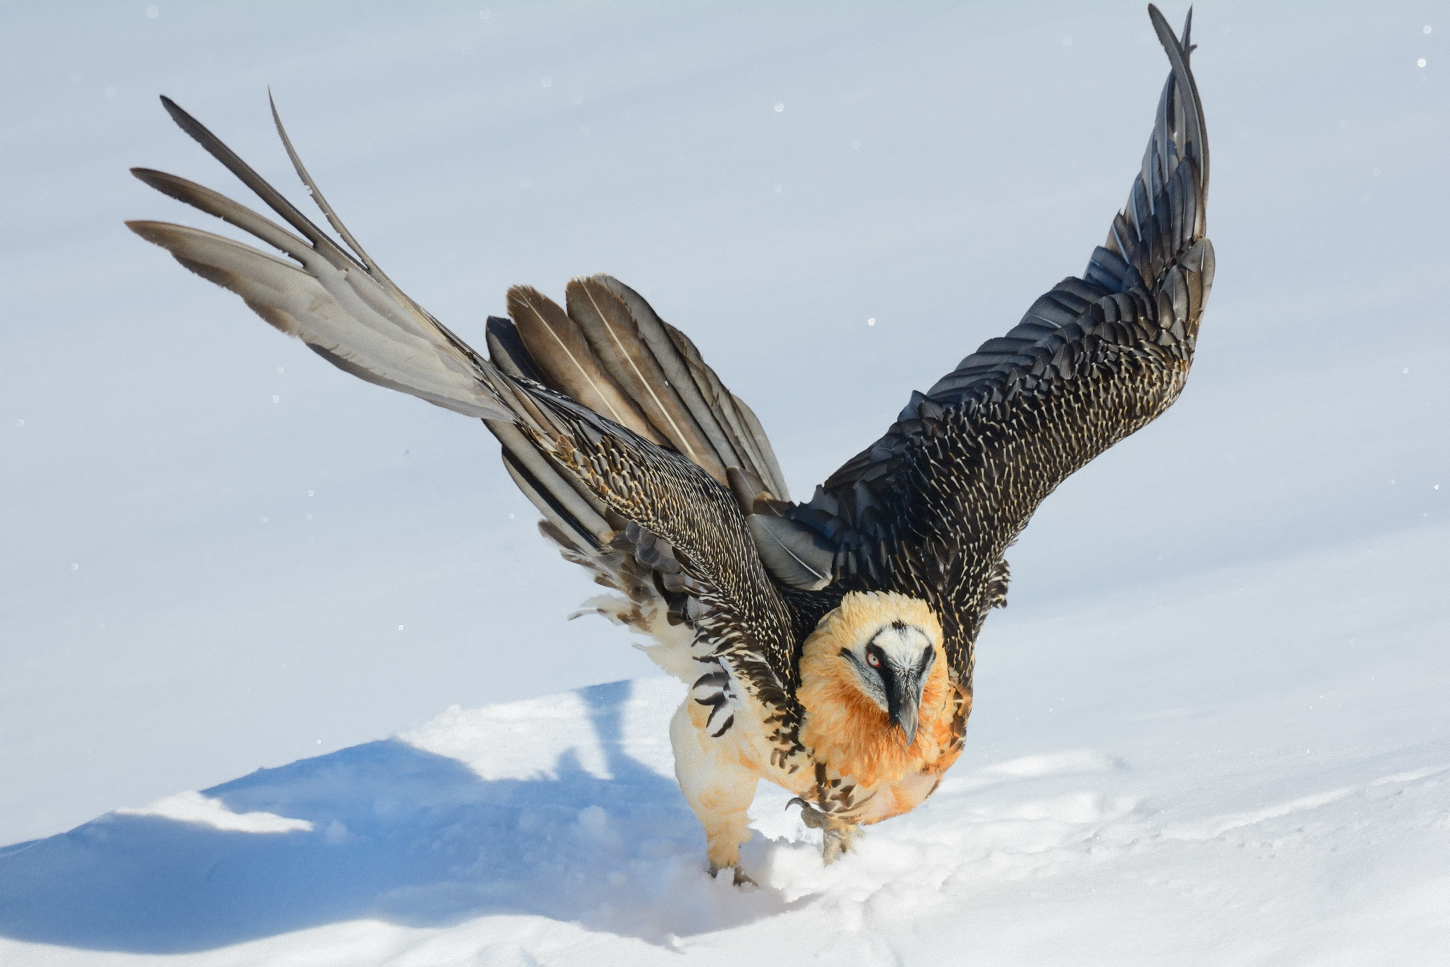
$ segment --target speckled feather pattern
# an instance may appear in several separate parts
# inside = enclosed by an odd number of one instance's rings
[[[1045,497],[1092,458],[1152,421],[1179,397],[1191,365],[1198,327],[1212,284],[1215,258],[1205,230],[1208,152],[1201,106],[1188,64],[1189,26],[1180,45],[1156,10],[1149,10],[1174,69],[1164,87],[1142,169],[1103,246],[1096,249],[1082,278],[1069,277],[1038,299],[1009,334],[989,340],[925,394],[916,393],[889,432],[833,474],[806,505],[772,504],[768,509],[808,529],[830,547],[834,587],[817,593],[795,589],[787,595],[795,608],[810,614],[825,614],[847,590],[887,589],[921,597],[941,614],[955,680],[970,691],[976,638],[990,608],[1005,604],[1008,567],[1003,555]]]
[[[796,758],[805,751],[798,740],[801,710],[797,697],[799,674],[791,616],[781,595],[762,567],[734,497],[701,468],[646,441],[546,388],[525,385],[528,392],[544,402],[555,435],[530,433],[536,445],[585,482],[613,510],[645,533],[667,542],[682,571],[663,590],[689,595],[702,606],[692,620],[702,657],[724,658],[764,712],[779,762]]]
[[[1090,331],[1079,343],[1082,355],[1073,361],[1076,378],[1023,376],[1005,390],[991,385],[971,400],[944,410],[938,419],[921,419],[903,430],[913,438],[892,475],[893,486],[877,497],[888,538],[868,551],[887,588],[929,601],[945,621],[947,657],[963,683],[971,683],[973,661],[972,646],[983,619],[1001,594],[995,579],[1003,554],[1043,499],[1063,480],[1103,450],[1150,422],[1177,398],[1188,373],[1188,357],[1179,345],[1159,346],[1147,326],[1134,326],[1132,341],[1112,343]],[[843,586],[871,586],[865,577],[850,574]]]

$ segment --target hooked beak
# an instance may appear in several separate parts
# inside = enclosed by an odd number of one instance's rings
[[[897,669],[887,690],[888,714],[892,724],[900,727],[905,734],[908,748],[913,744],[918,728],[919,710],[924,676],[918,675],[914,669]]]

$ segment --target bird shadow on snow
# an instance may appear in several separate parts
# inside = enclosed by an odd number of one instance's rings
[[[336,922],[372,917],[417,927],[448,926],[487,913],[533,914],[659,943],[768,917],[795,905],[770,888],[740,891],[704,873],[704,836],[674,782],[624,754],[621,705],[630,697],[632,682],[580,689],[611,775],[605,779],[584,769],[571,749],[557,757],[552,777],[484,780],[458,760],[423,751],[397,739],[378,741],[246,776],[204,791],[238,818],[236,825],[295,827],[286,831],[252,832],[154,815],[111,813],[64,834],[0,849],[0,935],[29,942],[134,953],[176,953],[209,949]],[[757,836],[746,857],[758,869],[772,846]]]

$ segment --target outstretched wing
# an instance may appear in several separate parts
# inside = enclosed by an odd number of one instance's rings
[[[355,255],[340,247],[201,124],[164,96],[162,102],[177,124],[217,158],[302,236],[295,235],[255,212],[211,190],[181,178],[151,169],[131,169],[136,177],[160,191],[243,229],[295,260],[296,265],[212,233],[163,222],[133,221],[126,223],[138,235],[169,250],[184,267],[236,293],[271,325],[299,338],[334,365],[371,382],[408,393],[466,415],[505,420],[510,414],[498,401],[483,362],[466,344],[404,294],[369,258],[334,214],[298,159],[273,108],[277,128],[298,171],[316,201]]]
[[[1172,64],[1139,175],[1103,246],[1096,248],[1082,277],[1065,279],[1035,302],[1019,324],[1002,337],[989,340],[924,394],[916,393],[886,435],[837,470],[804,506],[758,501],[751,524],[763,523],[793,540],[834,583],[814,596],[822,610],[845,589],[890,589],[934,602],[943,619],[949,657],[958,682],[970,684],[975,637],[989,608],[1005,601],[1007,571],[1003,554],[1042,500],[1071,473],[1163,412],[1179,395],[1190,367],[1199,320],[1213,280],[1213,250],[1204,233],[1209,152],[1201,106],[1189,64],[1189,24],[1180,43],[1157,10],[1149,6],[1153,24]],[[809,608],[811,584],[798,584],[791,600]]]
[[[293,150],[278,118],[277,127],[295,168],[351,254],[325,234],[196,120],[163,97],[175,121],[244,182],[302,237],[203,186],[157,171],[134,169],[136,176],[170,196],[224,219],[293,258],[296,265],[237,242],[183,226],[150,221],[127,224],[142,237],[169,250],[185,267],[239,294],[264,319],[354,375],[484,420],[504,445],[505,466],[546,518],[545,532],[577,560],[643,596],[669,604],[673,620],[696,628],[694,657],[715,666],[725,658],[742,685],[774,715],[785,748],[798,715],[791,615],[754,548],[739,501],[786,495],[765,434],[747,407],[726,390],[686,337],[660,320],[636,292],[605,276],[571,283],[568,314],[531,289],[511,291],[511,307],[520,321],[490,320],[489,341],[494,359],[485,360],[392,284],[338,220]]]

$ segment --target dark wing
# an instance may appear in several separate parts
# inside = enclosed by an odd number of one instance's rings
[[[600,549],[625,549],[638,562],[652,568],[665,595],[686,598],[681,616],[698,630],[697,640],[708,642],[711,649],[698,657],[726,657],[757,698],[775,709],[793,705],[797,678],[791,617],[783,598],[764,570],[735,497],[700,466],[544,386],[524,380],[512,380],[520,416],[515,428],[546,461],[545,477],[531,477],[525,487],[550,496],[572,480],[582,484],[601,505],[609,530]],[[596,552],[583,541],[574,547],[585,558]],[[510,459],[515,450],[504,440]]]
[[[650,601],[667,600],[674,620],[701,630],[702,660],[725,658],[754,697],[774,709],[783,735],[797,719],[792,619],[777,588],[764,571],[732,486],[752,501],[786,493],[768,443],[752,413],[723,387],[687,338],[661,321],[635,292],[602,276],[571,283],[569,314],[531,290],[515,289],[510,300],[521,325],[493,319],[488,338],[495,359],[486,361],[400,291],[368,257],[328,206],[276,122],[296,170],[352,254],[328,237],[205,128],[169,100],[162,99],[174,119],[294,228],[302,237],[209,189],[161,172],[135,169],[138,178],[179,200],[228,221],[293,258],[295,264],[211,233],[160,222],[128,222],[139,235],[167,249],[187,268],[237,293],[264,319],[354,375],[484,420],[503,444],[508,472],[546,517],[544,531],[575,559]]]
[[[748,491],[751,503],[761,493],[788,500],[786,486],[771,445],[753,412],[724,386],[687,336],[663,321],[639,293],[608,275],[597,275],[568,283],[565,309],[531,287],[514,287],[508,294],[511,319],[490,319],[489,354],[511,371],[515,369],[651,440],[668,446],[708,472],[719,483],[731,486],[730,467],[738,470],[736,485]]]
[[[1041,501],[1071,473],[1163,412],[1179,395],[1189,370],[1199,321],[1213,279],[1213,250],[1204,233],[1209,151],[1199,97],[1188,64],[1189,24],[1180,43],[1157,10],[1149,6],[1152,21],[1172,65],[1139,176],[1104,245],[1096,249],[1082,278],[1067,278],[1035,302],[1019,324],[1003,337],[989,340],[925,394],[916,393],[886,435],[835,472],[804,506],[760,501],[751,520],[791,536],[835,582],[815,596],[815,611],[827,608],[847,589],[891,589],[923,598],[937,607],[946,631],[948,654],[959,682],[970,684],[975,637],[989,608],[1005,601],[1007,573],[1004,553]],[[801,608],[812,608],[809,590],[795,590],[790,599]]]
[[[573,280],[566,289],[566,309],[532,288],[516,287],[509,291],[510,319],[490,318],[487,336],[491,360],[504,372],[542,384],[689,460],[731,491],[745,513],[759,500],[778,500],[788,491],[771,445],[752,410],[727,390],[687,336],[663,321],[638,293],[607,275]],[[636,606],[627,616],[606,608],[605,614],[645,631],[657,588],[648,572],[670,571],[669,558],[655,559],[644,570],[628,535],[615,528],[587,487],[567,473],[550,472],[528,437],[491,425],[504,446],[504,458],[521,489],[542,509],[550,526],[543,530],[571,560],[594,569],[597,581],[625,593]],[[782,547],[755,528],[747,528],[766,564],[781,569]],[[692,618],[699,605],[670,596],[669,609],[679,618]],[[782,675],[793,669],[793,662],[783,662]]]

